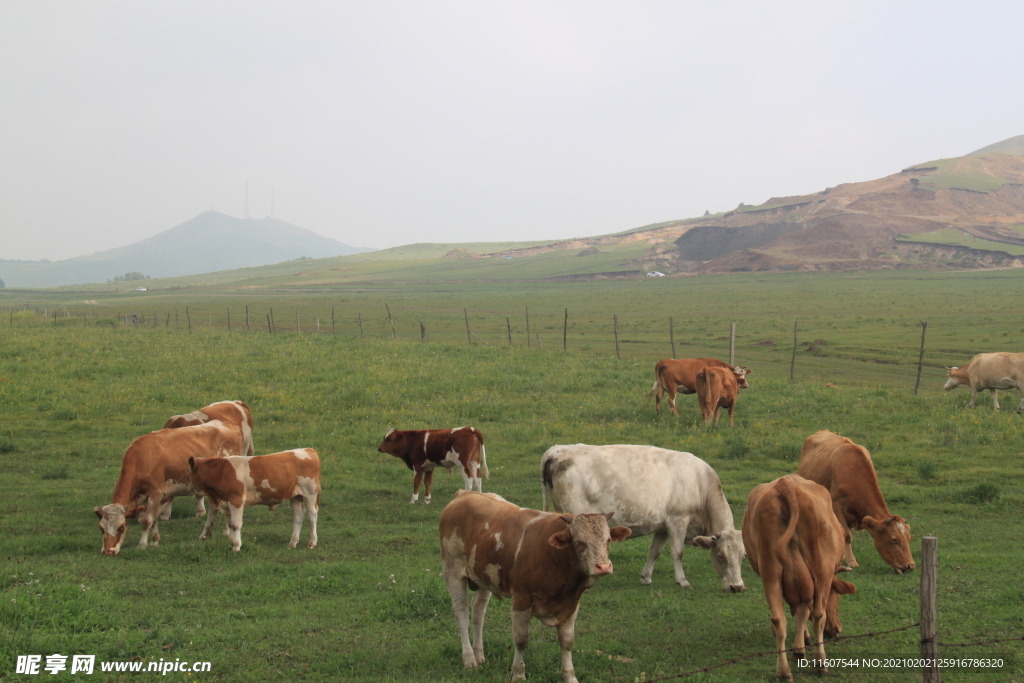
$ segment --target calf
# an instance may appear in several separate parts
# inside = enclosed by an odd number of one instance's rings
[[[115,556],[119,553],[126,531],[126,519],[138,517],[143,530],[139,548],[147,548],[151,533],[153,546],[159,545],[158,515],[162,507],[176,496],[197,494],[190,477],[188,460],[193,457],[216,458],[239,453],[243,447],[242,433],[235,427],[214,419],[206,424],[179,429],[163,429],[137,438],[130,444],[123,457],[121,470],[110,504],[94,508],[103,536],[103,555]]]
[[[233,551],[239,551],[241,546],[241,532],[244,508],[254,505],[273,506],[290,499],[293,513],[293,531],[288,547],[296,548],[304,516],[308,513],[310,524],[309,549],[317,546],[317,520],[320,492],[320,462],[317,451],[310,447],[260,456],[235,456],[213,459],[189,458],[188,463],[195,486],[211,497],[212,508],[230,516],[225,533],[231,541]],[[214,515],[212,510],[200,538],[209,538]]]
[[[962,385],[967,385],[972,390],[970,407],[974,408],[977,392],[984,389],[990,390],[995,410],[1000,410],[998,399],[997,390],[1001,389],[1005,390],[1016,389],[1024,392],[1024,353],[996,352],[975,355],[964,367],[947,367],[948,379],[944,386],[946,392]],[[1014,412],[1020,414],[1024,409],[1024,398]]]
[[[734,373],[727,368],[713,367],[706,367],[696,374],[696,386],[699,404],[705,425],[709,423],[717,425],[720,407],[728,408],[730,426],[734,426],[733,415],[739,392],[739,387]]]
[[[734,375],[739,388],[749,388],[746,378],[753,371],[748,368],[739,366],[732,366],[722,361],[711,358],[697,358],[695,359],[663,359],[656,364],[654,385],[648,395],[646,404],[650,402],[651,397],[655,395],[656,411],[660,414],[661,397],[667,392],[673,414],[678,415],[676,404],[676,394],[696,394],[696,374],[705,367],[720,367],[730,369]]]
[[[425,504],[430,504],[433,471],[438,465],[451,471],[456,468],[462,476],[467,490],[472,490],[474,483],[477,491],[482,491],[481,472],[484,478],[489,478],[483,435],[474,427],[461,427],[453,429],[431,430],[396,430],[390,427],[377,451],[401,458],[408,468],[414,471],[413,494],[410,503],[417,503],[421,481],[425,481]]]
[[[843,554],[843,530],[832,511],[831,500],[827,489],[798,475],[791,474],[754,488],[750,494],[742,525],[742,534],[747,556],[754,571],[761,577],[771,616],[771,623],[778,653],[776,675],[783,680],[792,681],[786,650],[787,621],[783,604],[788,604],[796,619],[795,652],[799,660],[805,657],[805,629],[809,618],[813,625],[816,671],[823,674],[825,657],[823,639],[841,633],[842,627],[838,614],[838,595],[855,593],[855,586],[836,577]]]
[[[844,528],[845,558],[848,567],[859,567],[852,550],[850,529],[867,529],[880,556],[897,574],[915,569],[910,544],[910,526],[904,518],[890,513],[881,491],[870,454],[866,448],[827,430],[822,430],[806,438],[802,449],[797,473],[829,490],[835,515]]]
[[[453,501],[442,511],[439,522],[443,576],[450,594],[462,644],[462,655],[465,668],[474,668],[484,663],[483,626],[487,605],[492,594],[502,598],[511,598],[513,639],[515,650],[510,680],[525,680],[524,652],[528,645],[530,619],[535,616],[544,624],[556,628],[561,651],[561,670],[564,683],[576,683],[571,653],[574,640],[574,627],[582,594],[602,576],[612,574],[613,568],[608,556],[608,543],[628,538],[630,531],[625,527],[608,528],[607,514],[560,515],[517,507],[497,495],[458,490]],[[476,592],[472,602],[473,642],[469,638],[469,609],[466,588]]]

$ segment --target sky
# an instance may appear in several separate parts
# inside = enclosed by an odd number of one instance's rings
[[[888,175],[915,163],[960,155],[1024,132],[1024,3],[913,1],[815,2],[471,0],[359,2],[3,0],[0,11],[0,258],[58,260],[134,243],[211,209],[243,217],[247,182],[250,216],[274,216],[353,246],[382,248],[406,243],[535,240],[597,235],[683,218]]]

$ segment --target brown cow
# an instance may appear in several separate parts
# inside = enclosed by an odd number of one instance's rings
[[[867,529],[879,554],[897,573],[914,570],[915,566],[910,547],[910,526],[904,518],[890,513],[879,486],[871,456],[866,448],[827,430],[822,430],[806,438],[803,446],[797,473],[823,486],[830,491],[834,511],[845,532],[845,559],[849,567],[859,566],[853,555],[850,529]]]
[[[457,469],[463,478],[466,490],[472,490],[474,483],[477,490],[482,492],[482,477],[489,478],[483,435],[474,427],[462,427],[453,429],[429,430],[396,430],[390,427],[377,451],[390,454],[403,460],[409,469],[414,471],[414,489],[410,503],[417,503],[421,481],[425,480],[425,504],[430,504],[433,471],[438,465],[450,470]]]
[[[706,426],[708,423],[717,424],[720,407],[728,408],[730,426],[734,426],[733,415],[740,388],[737,382],[735,373],[730,368],[714,367],[705,367],[696,374],[696,386],[698,398],[698,403]]]
[[[949,376],[943,390],[949,391],[960,385],[968,385],[972,392],[970,405],[973,409],[978,391],[988,388],[992,394],[994,410],[1000,410],[997,393],[999,389],[1007,390],[1016,389],[1024,392],[1024,353],[997,352],[976,355],[963,367],[946,367]],[[1014,412],[1020,414],[1024,409],[1024,398]]]
[[[748,368],[739,366],[732,366],[722,361],[711,358],[697,358],[693,359],[663,359],[656,364],[655,373],[655,382],[647,398],[645,405],[649,403],[652,396],[656,396],[656,410],[660,415],[660,408],[662,397],[667,391],[669,398],[669,403],[674,415],[678,415],[675,398],[677,393],[684,394],[691,394],[696,393],[696,374],[705,367],[718,367],[731,368],[734,374],[739,388],[750,388],[745,378],[753,371]]]
[[[484,664],[483,626],[486,609],[492,594],[512,600],[512,629],[515,648],[511,680],[526,680],[523,653],[528,646],[531,617],[537,617],[543,624],[556,627],[561,650],[561,671],[565,683],[576,683],[571,653],[574,640],[574,627],[582,594],[602,576],[612,573],[613,567],[608,555],[608,543],[628,538],[631,530],[622,526],[609,529],[607,521],[611,514],[562,515],[521,508],[496,495],[457,490],[454,500],[442,511],[439,522],[443,575],[450,594],[462,644],[463,663],[467,669]],[[472,600],[473,645],[469,637],[469,605],[466,588],[477,592]]]
[[[824,667],[817,668],[826,658],[823,639],[841,633],[842,627],[838,613],[838,595],[852,594],[856,590],[853,585],[836,577],[843,554],[843,530],[832,510],[828,491],[823,487],[800,476],[791,474],[753,488],[741,526],[747,556],[754,571],[761,577],[771,616],[771,624],[778,651],[776,674],[781,680],[792,680],[786,649],[787,621],[784,604],[788,604],[796,622],[794,649],[799,660],[805,657],[805,632],[808,619],[812,620],[817,672],[824,672]]]
[[[188,461],[190,457],[214,458],[239,453],[243,447],[242,434],[237,427],[214,420],[205,424],[191,427],[155,431],[135,439],[124,454],[119,478],[115,487],[111,504],[94,508],[103,536],[103,554],[113,556],[119,553],[126,531],[126,519],[137,517],[144,530],[138,547],[145,549],[149,544],[149,537],[152,532],[152,545],[159,545],[158,516],[161,508],[171,499],[177,496],[197,494],[190,476]]]
[[[211,498],[212,510],[199,539],[208,539],[216,511],[229,515],[229,521],[224,533],[232,542],[232,551],[239,551],[241,546],[241,531],[244,508],[254,505],[274,506],[290,499],[293,513],[293,531],[288,547],[296,548],[304,516],[308,514],[310,522],[309,549],[317,546],[317,521],[320,492],[320,462],[317,451],[309,447],[261,456],[232,456],[220,458],[189,458],[188,463],[195,485]]]
[[[249,408],[243,401],[229,401],[225,400],[214,403],[187,414],[171,416],[165,423],[162,429],[172,429],[203,424],[215,419],[226,423],[235,425],[242,430],[244,440],[243,455],[254,455],[252,436],[253,418]],[[197,503],[195,517],[201,517],[206,514],[203,494],[196,494]],[[173,505],[169,502],[161,512],[159,517],[161,521],[170,519]]]

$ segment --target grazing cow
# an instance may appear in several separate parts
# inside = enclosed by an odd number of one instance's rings
[[[187,414],[171,416],[165,423],[162,429],[172,429],[203,424],[215,419],[236,426],[242,430],[244,441],[242,455],[254,455],[252,436],[253,418],[249,408],[243,401],[219,401]],[[201,517],[206,514],[203,494],[196,494],[197,503],[195,517]],[[171,519],[172,503],[168,502],[159,516],[160,521]]]
[[[792,677],[786,652],[787,620],[783,603],[788,604],[796,620],[795,651],[799,660],[805,657],[805,631],[808,619],[812,620],[816,671],[823,674],[825,655],[823,639],[841,633],[842,627],[838,613],[838,595],[852,594],[856,590],[853,585],[836,577],[843,554],[843,530],[832,511],[830,495],[825,488],[798,475],[791,474],[754,488],[750,494],[742,523],[742,535],[750,565],[761,578],[771,615],[771,624],[778,651],[776,674],[779,679],[791,681]]]
[[[139,547],[145,549],[149,544],[150,533],[154,547],[159,544],[158,517],[161,508],[171,499],[177,496],[197,494],[190,476],[188,461],[191,457],[215,458],[239,453],[243,447],[242,433],[235,427],[214,419],[206,424],[178,429],[164,429],[141,436],[132,442],[124,454],[120,474],[114,490],[111,504],[94,508],[103,536],[103,554],[113,556],[119,553],[126,531],[126,518],[138,518],[143,530]]]
[[[823,486],[830,491],[834,513],[844,529],[845,549],[845,560],[850,568],[859,566],[853,555],[850,529],[867,529],[879,554],[898,574],[915,569],[910,544],[910,526],[904,518],[890,513],[879,486],[871,456],[866,448],[828,430],[821,430],[807,438],[803,444],[797,474]]]
[[[308,513],[310,524],[309,549],[317,546],[317,520],[320,492],[320,462],[317,451],[309,447],[261,456],[232,456],[221,458],[189,458],[188,463],[195,486],[210,496],[213,509],[200,536],[203,540],[210,536],[215,510],[230,516],[225,532],[232,544],[232,551],[239,551],[241,546],[241,531],[244,508],[254,505],[274,506],[290,499],[293,513],[293,529],[288,548],[297,546],[304,516]]]
[[[678,415],[676,404],[676,394],[696,394],[696,374],[705,367],[716,367],[731,368],[739,388],[750,388],[745,377],[753,372],[748,367],[732,366],[720,360],[709,358],[697,358],[695,359],[665,359],[658,362],[655,369],[655,382],[644,405],[650,402],[651,397],[655,395],[656,411],[660,414],[661,397],[667,392],[669,397],[668,401],[674,414]]]
[[[434,467],[440,466],[450,470],[457,469],[463,478],[466,490],[472,490],[475,483],[477,491],[482,491],[482,478],[489,478],[484,439],[481,433],[473,427],[462,427],[453,429],[431,430],[408,430],[402,431],[389,428],[377,451],[401,458],[410,470],[414,471],[413,493],[410,503],[417,503],[421,481],[425,481],[425,505],[430,503]]]
[[[999,389],[1007,390],[1016,389],[1024,392],[1024,353],[999,352],[979,354],[975,356],[963,367],[947,367],[948,379],[944,386],[945,391],[949,391],[960,385],[968,385],[972,392],[970,406],[974,408],[976,396],[979,390],[987,389],[991,392],[994,408],[1000,410],[997,393]],[[1020,414],[1024,409],[1024,397],[1014,412]]]
[[[733,415],[739,392],[739,387],[734,373],[729,368],[711,367],[705,367],[696,374],[696,386],[699,404],[705,425],[709,423],[717,425],[720,407],[728,408],[730,426],[734,426]]]
[[[552,446],[542,457],[541,468],[543,506],[546,511],[549,497],[556,511],[575,514],[612,511],[611,523],[628,527],[635,537],[653,533],[648,559],[640,575],[642,584],[650,585],[655,562],[666,543],[670,541],[676,581],[683,588],[691,587],[683,571],[682,556],[686,543],[710,550],[713,566],[721,578],[723,590],[737,592],[744,590],[741,569],[743,550],[741,534],[734,527],[733,516],[716,473],[707,463],[691,454],[647,446],[625,445],[594,446],[577,444]]]
[[[628,538],[630,530],[622,526],[609,529],[606,514],[560,515],[518,507],[497,495],[460,490],[441,513],[439,523],[443,575],[450,594],[462,644],[462,656],[466,669],[484,664],[483,627],[487,605],[492,594],[512,600],[512,631],[515,648],[511,680],[525,680],[524,652],[528,645],[530,618],[536,616],[543,624],[556,627],[561,650],[561,671],[565,683],[576,683],[571,653],[574,640],[574,627],[582,594],[602,576],[612,573],[613,567],[608,555],[608,543]],[[476,592],[472,602],[473,644],[469,637],[469,603],[466,588]]]

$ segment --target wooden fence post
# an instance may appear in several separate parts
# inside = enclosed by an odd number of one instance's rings
[[[229,333],[231,330],[230,309],[229,307],[227,310],[227,329]]]
[[[186,306],[186,314],[188,325],[188,331],[191,332],[191,324],[189,308],[190,307]]]
[[[320,316],[316,317],[316,321],[317,333],[319,334],[321,331],[320,318],[318,317]]]
[[[166,328],[170,329],[169,328],[170,313],[167,314],[166,324]]]
[[[508,315],[506,318],[506,322],[508,338],[509,346],[512,346],[511,328],[510,323],[510,322]]]
[[[670,339],[672,355],[671,357],[674,359],[676,358],[676,349],[674,341],[674,321],[672,316],[670,316]]]
[[[920,383],[922,371],[925,346],[925,337],[928,321],[921,321],[922,329],[920,348],[919,359],[915,384],[913,394],[917,395]]]
[[[464,308],[464,313],[466,330],[467,334],[467,343],[471,346],[471,335],[470,328],[468,320],[468,312],[466,308]]]
[[[791,361],[790,376],[791,381],[794,379],[795,361],[797,350],[797,321],[794,321],[793,344],[793,348]]]
[[[536,333],[536,339],[538,346],[538,350],[543,350],[543,347],[541,339],[539,333]]]
[[[736,327],[736,323],[732,322],[730,325],[730,343],[729,356],[730,360],[729,363],[731,366],[735,366],[735,345]]]
[[[615,345],[616,355],[617,359],[621,359],[620,348],[619,344],[618,333],[617,314],[613,314],[613,326]]]
[[[567,307],[565,310],[563,326],[563,351],[567,351],[567,328],[568,312]]]
[[[273,326],[271,320],[270,314],[269,313],[267,314],[268,332],[273,335]]]
[[[937,555],[937,537],[925,536],[922,540],[922,564],[920,598],[920,619],[921,655],[925,662],[933,664],[924,666],[922,671],[924,683],[941,683],[940,668],[934,664],[938,656],[937,610],[936,599],[937,573],[938,566]]]
[[[392,316],[391,316],[389,307],[387,303],[385,303],[386,309],[391,326],[393,331],[393,335],[396,340],[398,339],[397,332],[393,320]]]
[[[425,326],[423,322],[421,320],[420,324],[421,338],[421,343],[425,343]]]
[[[298,311],[296,310],[295,314],[296,320],[296,330],[297,332],[301,332],[300,319]]]
[[[528,307],[529,306],[525,307],[526,315],[526,334],[528,349],[532,348],[531,347],[531,340],[530,331],[529,316]]]
[[[272,307],[269,307],[269,317],[271,329],[271,333],[276,332],[276,323],[274,319]]]
[[[178,310],[175,306],[174,312],[176,323],[176,329],[180,329],[180,320],[178,314]]]
[[[336,336],[335,314],[335,310],[333,306],[331,311],[332,315],[331,317],[332,323],[332,333],[335,338]]]
[[[251,331],[250,325],[249,312],[249,306],[247,305],[245,306],[246,316],[246,327],[247,331]]]
[[[361,318],[361,313],[357,313],[360,332],[360,337],[364,339],[364,333],[363,324]]]

